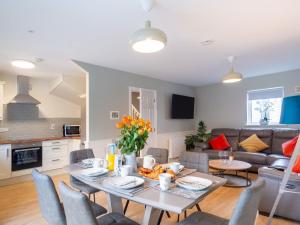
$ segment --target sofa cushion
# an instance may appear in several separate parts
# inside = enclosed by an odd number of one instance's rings
[[[288,141],[283,143],[282,145],[283,155],[289,157],[291,157],[293,153],[298,140],[299,136],[296,136],[296,137]]]
[[[259,139],[255,133],[248,138],[239,143],[239,147],[240,146],[248,152],[260,152],[269,147],[268,145],[264,143],[261,139]]]
[[[241,142],[249,137],[254,134],[256,134],[258,138],[260,138],[263,142],[269,146],[269,147],[262,151],[264,153],[269,154],[271,153],[272,139],[273,130],[271,129],[242,129],[240,132],[239,142]],[[245,151],[245,149],[244,148],[240,146],[239,149],[239,151]]]
[[[222,134],[210,140],[209,143],[212,148],[212,149],[217,150],[225,150],[231,147],[226,138],[224,134]]]
[[[238,151],[234,153],[234,158],[237,160],[243,161],[247,162],[251,164],[257,164],[266,165],[266,162],[267,154],[263,153],[244,152],[243,152]]]
[[[268,155],[267,156],[266,161],[267,165],[271,165],[276,161],[282,159],[288,160],[289,158],[282,155],[274,154],[270,154]]]
[[[234,151],[238,150],[239,136],[240,129],[222,128],[215,128],[217,129],[212,129],[211,136],[212,134],[212,138],[214,138],[222,134],[223,133],[228,141],[233,150]]]
[[[274,129],[273,133],[272,148],[272,154],[283,155],[282,148],[282,144],[287,141],[292,139],[296,136],[299,135],[299,130],[295,129]]]

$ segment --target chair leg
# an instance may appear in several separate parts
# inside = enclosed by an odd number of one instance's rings
[[[184,213],[184,217],[187,218],[187,210],[185,210]]]
[[[124,212],[125,215],[129,204],[129,200],[127,200],[125,205],[124,209],[123,213]]]
[[[94,204],[96,201],[95,192],[93,195]]]
[[[179,222],[180,218],[180,214],[178,214],[177,217],[177,222]]]
[[[161,210],[157,224],[158,225],[160,225],[162,219],[164,214],[164,210]]]
[[[169,212],[167,211],[166,210],[167,217],[170,218],[171,217]]]
[[[91,198],[91,194],[89,192],[88,197],[90,201]]]
[[[198,211],[201,212],[202,211],[198,202],[196,205]]]

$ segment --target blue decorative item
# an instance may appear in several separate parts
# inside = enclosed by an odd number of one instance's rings
[[[280,123],[283,124],[300,124],[300,95],[296,95],[298,96],[292,96],[286,97],[283,99],[281,113]]]

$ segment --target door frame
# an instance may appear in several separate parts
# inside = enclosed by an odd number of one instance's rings
[[[128,104],[129,116],[131,112],[130,110],[130,106],[132,102],[132,97],[131,92],[135,91],[140,93],[141,101],[142,99],[141,94],[142,90],[152,91],[154,94],[154,100],[155,98],[154,107],[154,122],[152,122],[152,126],[154,129],[153,133],[154,141],[154,146],[152,147],[156,147],[157,145],[157,111],[157,91],[153,89],[140,88],[138,87],[129,86],[129,106]],[[142,105],[140,100],[140,110]]]

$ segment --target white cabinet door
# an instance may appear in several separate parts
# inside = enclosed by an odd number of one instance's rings
[[[0,179],[4,179],[12,177],[11,176],[11,145],[0,145]]]

